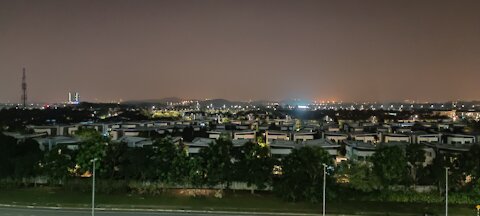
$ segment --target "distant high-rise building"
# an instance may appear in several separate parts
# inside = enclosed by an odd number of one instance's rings
[[[76,104],[77,102],[77,105],[80,101],[80,97],[78,92],[76,92],[74,96],[74,100]]]
[[[68,103],[71,104],[79,104],[80,102],[80,97],[78,92],[75,92],[73,95],[70,91],[68,94]]]

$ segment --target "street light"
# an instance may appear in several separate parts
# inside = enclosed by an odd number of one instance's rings
[[[445,215],[448,216],[448,173],[449,167],[445,167],[446,172],[445,175],[446,180],[445,189],[446,193],[445,206]]]
[[[99,158],[95,158],[90,161],[93,163],[93,167],[92,182],[92,204],[91,215],[94,216],[95,214],[95,203],[94,205],[95,201],[95,170],[96,168],[95,163],[98,159]]]
[[[327,165],[325,164],[323,164],[323,178],[324,176],[323,181],[323,214],[321,215],[325,216],[326,206],[326,200],[325,196],[326,192],[326,171]]]

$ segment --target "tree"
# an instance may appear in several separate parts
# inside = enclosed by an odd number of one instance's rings
[[[189,183],[194,186],[198,186],[202,185],[204,181],[203,180],[204,178],[201,165],[202,161],[201,158],[197,157],[189,157],[188,166],[188,172],[189,170],[188,177],[188,183]]]
[[[175,167],[173,167],[173,162],[177,156],[177,148],[170,137],[168,137],[161,139],[157,140],[153,143],[152,148],[153,152],[150,158],[151,162],[151,170],[153,175],[154,173],[153,179],[160,180],[164,182],[170,182],[168,183],[175,182],[171,180],[172,174]]]
[[[443,185],[445,184],[445,167],[447,166],[447,162],[445,159],[445,154],[438,152],[435,157],[431,166],[429,166],[430,175],[432,183],[436,184],[439,192],[442,192],[444,189]]]
[[[406,156],[408,163],[410,174],[411,179],[414,185],[418,183],[418,171],[422,169],[423,167],[423,163],[426,161],[425,152],[423,148],[423,145],[419,144],[408,144],[406,148]]]
[[[145,148],[128,148],[125,157],[125,163],[120,164],[120,170],[124,170],[122,177],[127,180],[132,179],[145,181],[152,176],[151,171],[150,172],[152,166],[149,158],[150,158],[152,154],[151,149]]]
[[[233,146],[232,141],[224,138],[220,138],[215,142],[210,143],[209,146],[200,150],[200,155],[201,165],[203,169],[202,172],[205,179],[204,180],[208,185],[213,186],[219,184],[224,184],[226,183],[228,187],[231,181],[233,172],[232,171],[232,150]]]
[[[282,197],[288,200],[294,201],[303,200],[307,200],[314,203],[321,200],[323,185],[323,163],[330,167],[333,163],[333,161],[329,154],[323,149],[319,147],[303,147],[301,148],[292,150],[290,154],[286,156],[282,162],[282,170],[283,174],[281,178],[274,188],[277,193]],[[329,181],[329,188],[331,188],[333,184],[332,177],[327,176],[327,181]]]
[[[371,158],[373,165],[373,170],[380,179],[384,187],[385,186],[398,184],[405,180],[407,168],[407,161],[404,150],[397,146],[392,146],[390,147],[382,147],[377,150]]]
[[[98,132],[92,129],[85,129],[77,132],[76,136],[82,140],[79,146],[79,150],[76,159],[77,164],[79,167],[80,175],[87,171],[91,171],[92,162],[90,161],[95,158],[99,160],[96,164],[96,168],[99,168],[102,163],[105,156],[105,151],[108,144],[108,139],[104,137]]]
[[[449,182],[449,187],[455,190],[461,189],[464,186],[465,174],[460,167],[461,159],[461,155],[457,153],[445,152],[438,152],[434,160],[431,168],[434,181],[438,184],[438,188],[441,193],[444,189],[445,181],[445,167],[449,168],[448,178]]]
[[[184,140],[188,142],[191,142],[194,138],[194,130],[192,126],[187,127],[183,128],[182,134],[181,135],[183,139]]]
[[[188,183],[193,183],[193,181],[192,177],[195,178],[195,177],[191,175],[195,175],[196,171],[198,171],[197,167],[195,166],[196,164],[194,160],[188,156],[186,149],[180,146],[178,146],[174,152],[171,153],[175,156],[173,159],[169,177],[170,181],[173,182],[184,185]]]
[[[0,133],[0,150],[1,148],[0,155],[0,178],[11,177],[13,176],[14,172],[14,157],[15,153],[16,141],[13,137],[3,135],[3,133]]]
[[[254,142],[246,142],[237,152],[235,156],[236,162],[234,165],[235,169],[235,175],[237,180],[247,182],[248,186],[255,185],[259,189],[263,189],[267,186],[272,184],[272,173],[274,162],[270,155],[270,151],[268,147],[253,143]]]
[[[338,176],[344,179],[348,183],[348,187],[355,190],[363,192],[369,192],[374,191],[380,189],[381,183],[379,178],[373,171],[369,163],[361,163],[343,162],[338,168]]]
[[[128,147],[127,143],[121,142],[116,143],[109,143],[106,147],[105,151],[106,151],[103,163],[103,168],[100,173],[101,177],[105,178],[116,179],[125,178],[126,174],[125,172],[125,168],[127,161],[127,155]]]
[[[480,145],[475,144],[470,147],[470,150],[464,153],[459,161],[460,170],[464,173],[464,177],[469,176],[471,176],[474,181],[471,182],[475,182],[478,179],[480,179]]]
[[[35,176],[38,166],[39,161],[42,159],[43,155],[39,147],[39,143],[32,139],[28,139],[15,145],[15,151],[13,156],[14,168],[14,176],[18,178]]]
[[[75,167],[75,161],[73,157],[73,152],[64,146],[57,146],[46,153],[40,165],[40,169],[44,175],[48,176],[50,180],[54,182],[59,181],[64,181],[71,175],[71,171],[73,171]]]
[[[477,194],[475,195],[480,196],[480,179],[479,179],[475,181],[474,180],[473,186],[473,190],[474,194]]]
[[[1,133],[0,134],[0,178],[5,177],[12,177],[17,178],[30,177],[36,175],[37,170],[39,161],[42,159],[43,155],[39,147],[39,143],[32,139],[29,139],[19,142],[14,138],[9,136],[6,136]]]

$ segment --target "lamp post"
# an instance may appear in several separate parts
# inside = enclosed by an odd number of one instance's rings
[[[325,194],[326,196],[326,171],[327,165],[325,164],[323,164],[323,214],[321,215],[325,216],[326,208],[326,199]]]
[[[446,197],[445,202],[445,215],[448,216],[448,173],[449,167],[445,167],[446,173],[445,172],[445,177],[446,181],[445,188],[446,194],[445,192]]]
[[[95,214],[95,175],[96,165],[95,165],[97,160],[99,159],[97,158],[92,159],[91,161],[93,164],[92,182],[92,198],[91,215],[94,216]]]

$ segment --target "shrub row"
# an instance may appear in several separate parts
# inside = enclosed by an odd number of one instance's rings
[[[364,201],[384,201],[389,202],[412,203],[441,203],[445,202],[445,196],[440,194],[437,192],[422,193],[411,191],[384,191],[379,193],[365,195],[362,197],[357,197]],[[470,193],[465,193],[453,192],[449,194],[449,203],[454,204],[465,204],[474,205],[480,203],[480,194]],[[353,199],[357,199],[354,196]]]
[[[376,201],[389,202],[412,203],[443,203],[445,200],[445,196],[437,192],[421,193],[409,190],[402,191],[386,191],[365,193],[350,191],[344,191],[339,193],[347,196],[330,197],[333,199],[343,199],[363,201]],[[96,191],[103,194],[126,193],[131,193],[141,195],[160,195],[168,191],[172,188],[172,186],[161,182],[143,182],[133,181],[129,182],[121,180],[105,180],[104,179],[96,181]],[[449,203],[454,204],[462,204],[475,205],[480,203],[480,195],[473,192],[451,192],[449,195]],[[86,178],[84,179],[70,179],[64,182],[62,186],[64,190],[79,192],[90,192],[92,183],[90,178]],[[0,189],[15,188],[19,188],[33,186],[31,182],[25,179],[16,179],[8,178],[6,179],[0,179]]]

